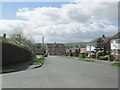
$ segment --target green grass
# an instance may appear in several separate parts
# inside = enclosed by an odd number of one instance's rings
[[[77,45],[79,46],[82,45],[86,45],[84,43],[86,42],[74,42],[72,43],[64,43],[65,46],[73,47]]]
[[[66,43],[63,45],[68,46],[74,46],[78,45],[79,47],[80,43]]]
[[[87,60],[84,58],[79,58],[79,60],[87,62],[95,62],[95,60],[90,60],[92,59]]]
[[[96,62],[93,60],[84,60],[82,61],[89,62]]]
[[[112,66],[116,66],[120,67],[120,63],[113,63]]]
[[[32,63],[32,65],[39,65],[44,63],[45,58],[44,57],[40,57],[40,58]]]

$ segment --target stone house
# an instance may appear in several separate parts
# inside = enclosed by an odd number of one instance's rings
[[[66,46],[65,48],[64,44],[60,43],[47,43],[46,46],[46,52],[50,55],[65,55],[66,53]]]

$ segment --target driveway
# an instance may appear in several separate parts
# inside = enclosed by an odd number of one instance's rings
[[[2,75],[2,80],[3,80],[2,84],[3,88],[118,88],[118,68],[110,66],[109,65],[96,63],[79,61],[74,59],[66,58],[68,57],[53,56],[49,56],[45,61],[44,65],[41,67],[36,69],[17,72],[5,74]]]

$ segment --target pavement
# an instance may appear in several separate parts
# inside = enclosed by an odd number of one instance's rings
[[[37,65],[32,65],[32,62],[34,61],[27,61],[25,62],[24,62],[17,64],[6,66],[2,67],[2,70],[1,68],[0,73],[5,74],[3,73],[8,73],[20,71],[33,69],[41,67],[43,64]],[[37,55],[36,58],[39,58],[41,56]]]
[[[83,60],[81,61],[88,60],[93,60],[95,61],[91,63],[102,64],[111,65],[111,64],[116,62],[114,61],[102,60],[95,59],[89,58],[83,58]],[[68,58],[76,60],[80,60],[81,59],[77,57],[73,57],[67,56]]]
[[[3,74],[2,77],[2,87],[5,88],[43,88],[118,88],[118,69],[117,67],[113,67],[109,65],[104,64],[92,63],[90,61],[90,63],[68,58],[67,57],[53,56],[48,56],[45,61],[42,67],[34,69],[21,71],[17,72]]]

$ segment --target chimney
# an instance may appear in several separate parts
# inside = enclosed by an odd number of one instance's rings
[[[105,35],[102,35],[103,40],[105,37]]]

